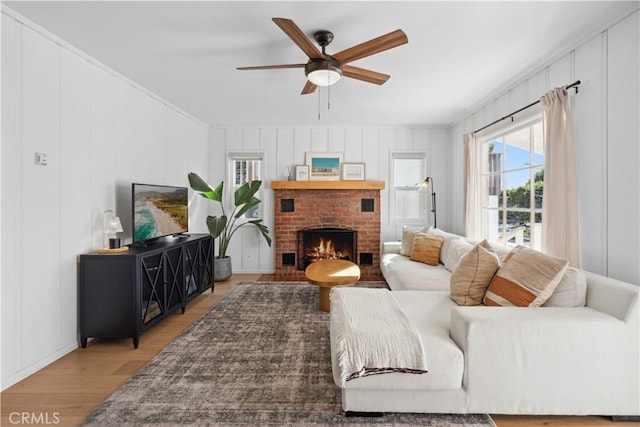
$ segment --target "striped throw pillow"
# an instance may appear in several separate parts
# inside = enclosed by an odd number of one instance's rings
[[[435,266],[439,264],[440,256],[440,252],[444,239],[443,237],[424,233],[417,233],[414,238],[410,258],[412,260]]]
[[[539,307],[549,298],[562,278],[564,273],[568,266],[568,260],[548,255],[522,246],[518,246],[512,250],[511,254],[506,261],[500,268],[491,282],[484,297],[484,304],[492,306],[506,306]]]

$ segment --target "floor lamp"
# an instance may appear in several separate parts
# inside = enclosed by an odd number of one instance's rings
[[[431,193],[431,197],[432,207],[431,211],[433,214],[434,225],[433,223],[434,228],[437,228],[436,213],[436,193],[434,189],[433,178],[431,177],[426,177],[424,181],[418,184],[420,191],[425,191],[425,193],[428,189]]]

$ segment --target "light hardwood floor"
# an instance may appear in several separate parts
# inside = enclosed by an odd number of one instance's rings
[[[1,411],[0,425],[44,425],[75,426],[103,402],[106,398],[160,351],[172,340],[210,308],[236,284],[245,281],[256,281],[259,275],[234,275],[231,280],[216,284],[214,293],[206,292],[191,302],[187,307],[185,314],[175,313],[141,336],[139,349],[133,348],[131,339],[111,340],[97,340],[90,342],[86,349],[79,348],[1,393],[0,397]],[[604,417],[594,417],[504,416],[494,414],[493,419],[499,427],[524,426],[598,426],[615,424]],[[20,417],[24,413],[29,418],[41,421],[34,423],[22,423]],[[621,427],[629,427],[637,423],[614,423]]]

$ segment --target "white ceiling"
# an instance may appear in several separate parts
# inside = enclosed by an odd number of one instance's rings
[[[418,1],[409,2],[243,1],[117,1],[95,2],[22,1],[4,4],[110,67],[206,123],[232,125],[359,125],[446,124],[453,123],[507,84],[524,76],[555,56],[564,52],[638,7],[638,2],[587,1],[583,2],[444,2]],[[326,28],[336,36],[326,53],[334,53],[399,28],[405,30],[409,44],[351,63],[356,66],[390,74],[391,78],[383,87],[345,78],[330,88],[331,108],[327,111],[327,89],[321,89],[321,120],[318,120],[319,94],[299,95],[305,83],[304,69],[287,69],[260,71],[237,71],[236,66],[299,63],[306,62],[306,55],[272,22],[271,17],[291,18],[311,39],[314,31]]]

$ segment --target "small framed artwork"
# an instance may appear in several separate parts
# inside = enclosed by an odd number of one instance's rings
[[[297,165],[295,168],[296,177],[296,181],[308,181],[309,179],[309,166],[305,165]]]
[[[342,169],[342,180],[365,180],[365,163],[344,163]]]
[[[314,153],[308,152],[306,155],[306,163],[309,168],[309,180],[340,180],[341,165],[343,157],[343,153]]]

